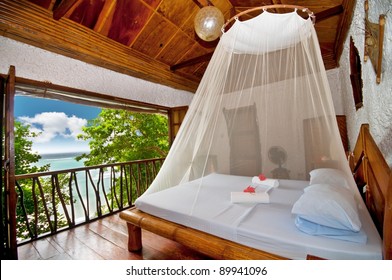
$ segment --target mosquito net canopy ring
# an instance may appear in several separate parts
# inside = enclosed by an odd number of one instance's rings
[[[329,86],[314,26],[312,13],[306,9],[309,16],[305,19],[297,13],[298,6],[294,6],[291,12],[280,14],[271,12],[268,5],[258,16],[246,21],[235,20],[231,28],[224,32],[196,92],[179,132],[157,177],[146,193],[150,193],[203,177],[212,172],[224,174],[251,176],[261,173],[268,177],[301,180],[308,180],[310,171],[317,167],[335,167],[349,173],[344,151],[342,146]]]

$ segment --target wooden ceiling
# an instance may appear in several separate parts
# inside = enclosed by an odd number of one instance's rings
[[[316,29],[326,70],[337,66],[356,1],[347,0],[180,0],[0,0],[0,35],[7,37],[44,49],[122,73],[169,86],[195,92],[219,39],[212,42],[205,42],[199,39],[194,31],[193,20],[200,8],[210,3],[220,9],[227,20],[236,14],[253,7],[276,4],[300,5],[308,8],[316,14]],[[239,19],[245,20],[256,14],[250,14]]]

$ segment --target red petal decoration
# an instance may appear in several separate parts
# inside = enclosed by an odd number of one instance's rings
[[[248,186],[245,190],[244,188],[244,192],[255,193],[255,188],[251,186]]]

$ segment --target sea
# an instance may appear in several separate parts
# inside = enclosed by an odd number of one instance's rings
[[[35,165],[39,167],[43,166],[47,164],[50,164],[50,171],[54,171],[68,169],[83,167],[84,165],[84,160],[77,161],[75,158],[78,156],[82,155],[84,153],[78,152],[70,152],[66,153],[61,153],[45,154],[41,154],[41,158]]]
[[[86,186],[86,176],[85,172],[77,172],[76,175],[79,189],[82,199],[78,198],[78,194],[74,181],[73,184],[73,193],[74,203],[73,207],[75,211],[76,222],[83,222],[85,215],[81,200],[87,207],[87,200],[89,201],[88,205],[89,217],[94,218],[97,212],[95,193],[90,181],[87,189]],[[70,152],[66,153],[46,154],[41,154],[41,158],[35,165],[39,167],[50,164],[49,171],[57,171],[82,167],[84,167],[84,160],[77,161],[75,158],[83,153],[80,152]],[[104,184],[106,193],[110,192],[110,174],[105,172],[104,177]],[[98,185],[99,170],[91,170],[91,176],[96,186]],[[106,201],[103,195],[103,191],[100,187],[99,191],[100,195],[101,205],[105,205]],[[68,211],[71,211],[71,206],[67,205]],[[64,209],[59,209],[60,213],[64,213]]]

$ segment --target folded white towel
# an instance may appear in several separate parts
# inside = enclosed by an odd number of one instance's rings
[[[231,192],[231,202],[234,203],[269,203],[269,197],[268,193],[264,192],[255,193],[241,192]]]
[[[258,176],[254,176],[252,179],[252,183],[263,185],[274,187],[278,187],[279,185],[279,181],[276,179],[270,179],[260,180]]]

